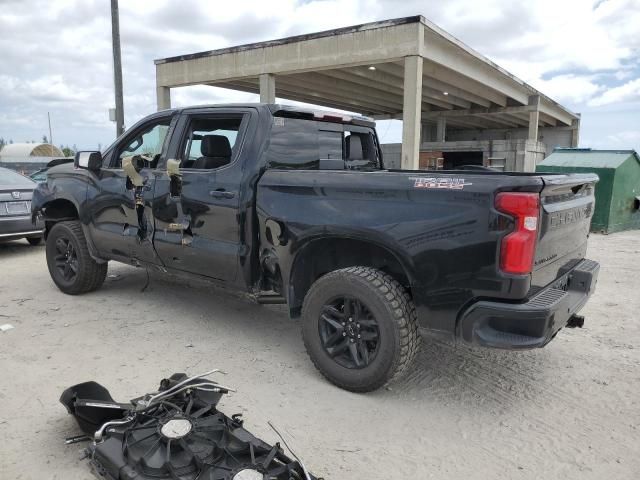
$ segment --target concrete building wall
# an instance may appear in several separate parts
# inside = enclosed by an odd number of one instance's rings
[[[506,171],[524,171],[533,172],[537,163],[543,160],[545,156],[545,146],[539,142],[523,139],[513,139],[511,140],[494,140],[439,142],[426,142],[421,144],[421,151],[440,151],[444,152],[467,151],[483,151],[483,165],[504,169]]]
[[[395,143],[393,144],[382,144],[381,146],[383,154],[383,159],[385,168],[390,169],[401,169],[401,163],[402,143]]]
[[[447,130],[447,141],[455,141],[486,140],[524,140],[528,139],[528,129],[522,128],[520,129],[455,130]],[[572,130],[559,128],[539,128],[538,140],[545,145],[547,154],[550,154],[555,148],[564,147],[572,147]],[[427,141],[435,138],[435,133],[430,138],[426,137]],[[435,124],[432,129],[426,129],[428,133],[435,128]]]
[[[537,164],[546,157],[546,148],[543,143],[525,139],[512,139],[510,140],[479,140],[436,142],[423,142],[420,148],[421,152],[448,152],[481,151],[483,155],[483,165],[506,171],[517,171],[534,172]],[[385,168],[400,168],[400,160],[401,144],[382,144]]]
[[[535,171],[535,166],[558,147],[571,147],[574,140],[574,129],[568,127],[564,128],[560,127],[538,128],[538,142],[528,139],[529,132],[527,128],[497,129],[446,129],[446,142],[438,142],[438,125],[434,122],[422,122],[420,152],[429,152],[482,151],[484,164],[509,171]],[[388,167],[399,168],[399,144],[385,144],[383,148],[385,163]]]

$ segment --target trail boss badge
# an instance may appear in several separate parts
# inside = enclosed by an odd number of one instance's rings
[[[441,189],[462,190],[467,185],[472,185],[472,183],[465,183],[465,178],[431,177],[410,177],[410,180],[414,180],[414,188]]]

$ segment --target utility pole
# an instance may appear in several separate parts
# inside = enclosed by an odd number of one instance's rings
[[[47,112],[48,119],[49,135],[49,139],[51,155],[53,158],[54,154],[54,150],[52,137],[51,122],[50,118],[50,114],[51,113]]]
[[[121,57],[120,41],[119,22],[118,0],[111,0],[112,37],[115,94],[116,128],[117,136],[120,136],[124,131],[123,89]]]

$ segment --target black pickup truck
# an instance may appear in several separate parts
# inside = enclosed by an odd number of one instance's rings
[[[381,387],[407,368],[418,349],[420,330],[483,346],[510,349],[542,348],[565,326],[581,326],[583,318],[577,315],[595,288],[599,265],[585,257],[597,175],[586,174],[564,175],[465,170],[451,171],[386,170],[374,125],[369,119],[274,105],[246,104],[186,108],[157,112],[140,121],[103,152],[78,152],[74,165],[52,167],[45,183],[36,188],[32,203],[33,220],[45,219],[47,264],[54,282],[64,293],[79,294],[97,289],[104,281],[109,260],[201,277],[254,293],[259,303],[286,303],[292,318],[301,317],[303,341],[314,364],[331,382],[352,391],[368,391]]]

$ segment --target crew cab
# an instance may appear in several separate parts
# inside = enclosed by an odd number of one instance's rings
[[[108,260],[199,277],[255,294],[258,303],[285,303],[292,317],[301,319],[303,341],[313,362],[324,376],[340,387],[354,391],[370,391],[386,384],[405,370],[417,353],[421,331],[483,346],[507,349],[543,347],[565,326],[581,326],[583,319],[577,314],[595,288],[599,265],[585,258],[597,176],[500,172],[486,170],[416,171],[386,169],[374,123],[367,118],[274,105],[244,104],[194,107],[161,111],[141,120],[103,152],[77,152],[74,165],[51,167],[46,182],[36,189],[32,201],[32,219],[45,219],[47,264],[54,283],[66,294],[78,294],[98,289],[105,279]]]

